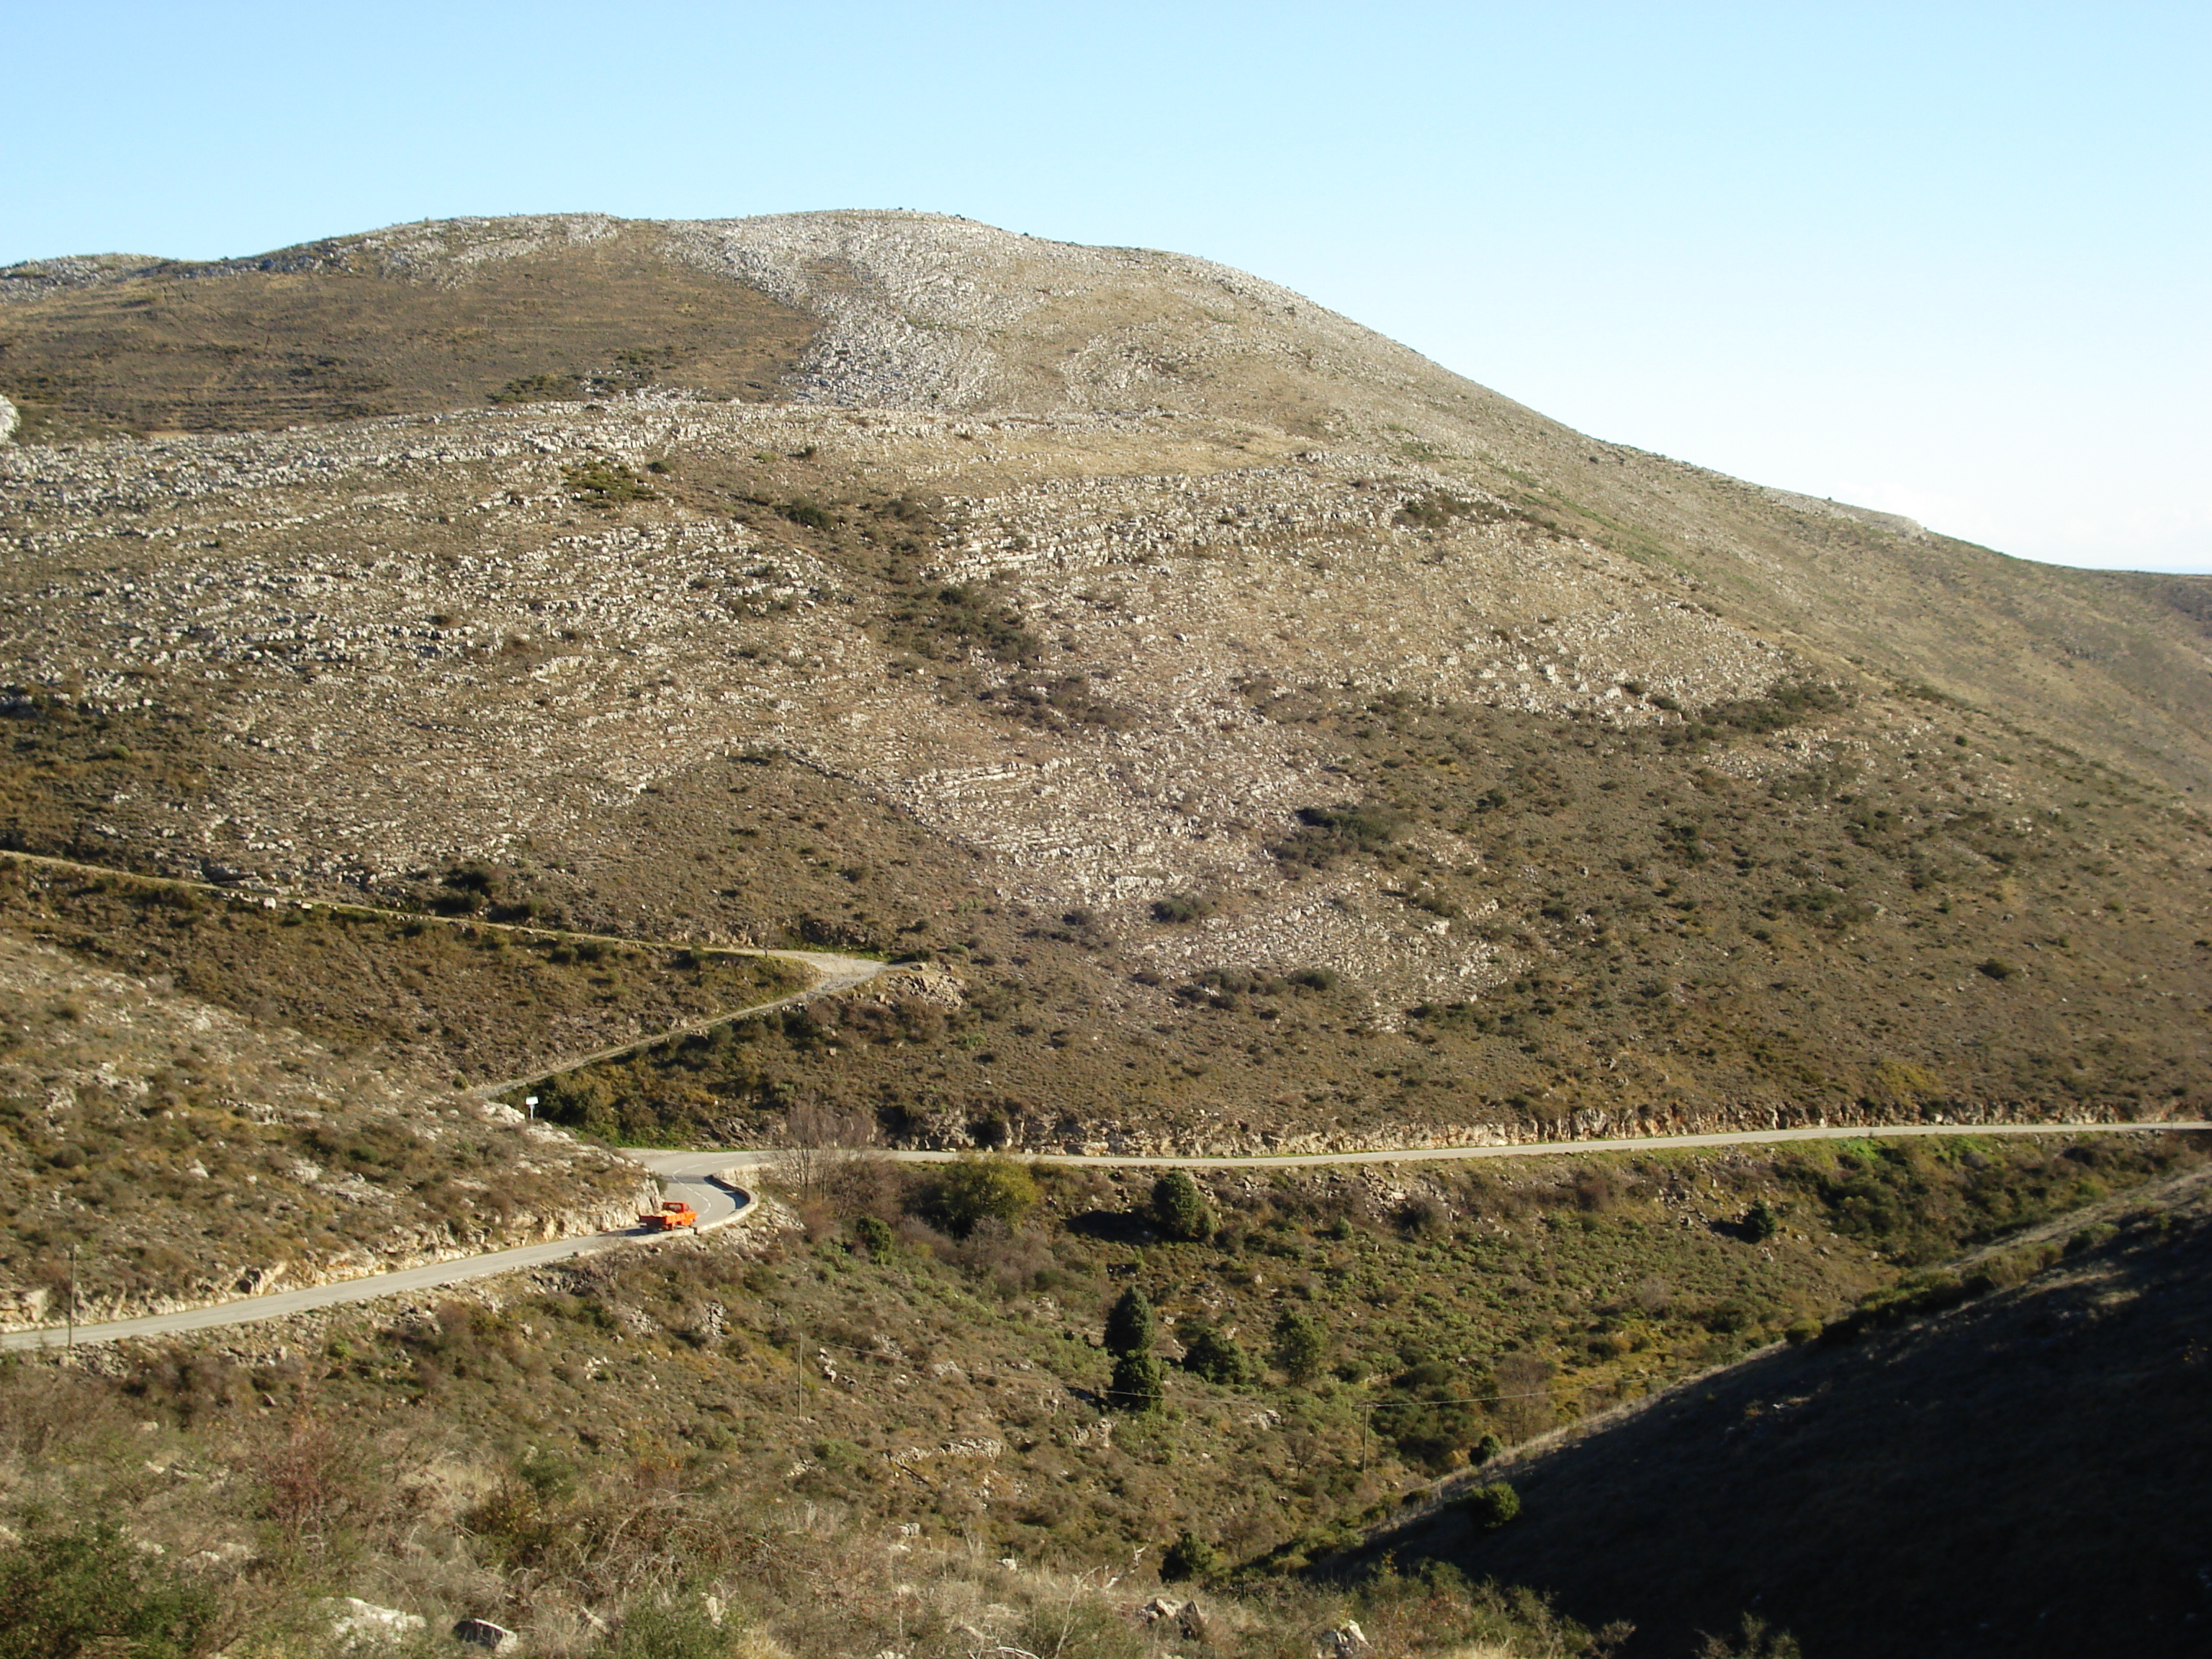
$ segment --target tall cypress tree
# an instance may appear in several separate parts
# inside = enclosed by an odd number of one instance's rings
[[[1151,1352],[1158,1339],[1157,1320],[1154,1309],[1140,1289],[1132,1285],[1109,1310],[1104,1327],[1104,1338],[1107,1349],[1119,1357]]]

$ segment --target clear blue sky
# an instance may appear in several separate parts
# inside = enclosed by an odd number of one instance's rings
[[[1778,485],[1901,512],[2012,553],[2078,563],[2212,570],[2212,4],[696,4],[61,5],[6,0],[11,153],[0,190],[0,261],[92,251],[218,257],[426,216],[577,209],[635,216],[721,216],[841,205],[932,208],[1057,239],[1175,248],[1258,270],[1583,430]]]

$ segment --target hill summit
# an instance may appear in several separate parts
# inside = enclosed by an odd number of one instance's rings
[[[11,845],[104,865],[661,939],[868,948],[934,962],[957,991],[848,998],[571,1079],[551,1109],[636,1137],[757,1138],[799,1099],[862,1110],[908,1140],[1044,1146],[1389,1145],[1747,1122],[2175,1115],[2208,1098],[2204,790],[2212,780],[2206,583],[2032,567],[1888,515],[1778,491],[1575,433],[1266,281],[1184,255],[1054,244],[938,215],[841,212],[685,223],[574,216],[428,222],[212,264],[107,256],[0,270],[0,386],[22,419],[0,463],[11,721],[0,822]],[[64,945],[160,975],[196,945],[109,908]],[[397,1064],[463,1066],[468,1006],[380,1041]],[[314,1024],[264,980],[255,1013]]]

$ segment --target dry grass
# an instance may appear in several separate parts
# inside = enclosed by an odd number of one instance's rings
[[[344,1053],[480,1085],[688,1022],[771,1000],[803,985],[805,971],[781,961],[684,948],[619,945],[551,933],[478,926],[471,915],[402,919],[325,904],[307,908],[118,875],[94,878],[0,860],[0,930],[64,950],[81,962],[167,987],[269,1026],[289,1028]],[[507,877],[487,875],[494,896],[437,882],[425,884],[426,899],[451,908],[527,915],[535,906],[507,894]]]
[[[25,416],[20,441],[53,442],[156,430],[229,432],[502,402],[574,400],[658,384],[751,400],[771,396],[815,331],[814,320],[751,291],[658,259],[646,229],[588,243],[547,246],[519,258],[488,260],[456,282],[427,283],[380,266],[374,249],[340,240],[290,252],[305,268],[274,276],[259,270],[158,262],[126,280],[9,305],[0,380]]]
[[[505,1121],[514,1115],[446,1089],[434,1076],[341,1055],[278,1026],[258,1026],[182,994],[77,963],[52,949],[0,933],[0,977],[12,1012],[0,1031],[0,1306],[10,1325],[59,1323],[73,1271],[80,1322],[201,1303],[626,1222],[640,1182],[634,1166],[551,1131]]]

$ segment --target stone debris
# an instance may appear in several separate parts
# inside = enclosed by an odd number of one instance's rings
[[[331,1633],[343,1641],[395,1643],[407,1640],[426,1627],[426,1620],[421,1615],[373,1604],[355,1597],[339,1597],[323,1601],[319,1607],[328,1619]]]
[[[514,1631],[482,1619],[468,1618],[455,1623],[452,1632],[455,1639],[465,1644],[482,1648],[494,1656],[514,1653],[520,1645],[520,1637]]]
[[[987,860],[982,878],[1005,896],[1127,923],[1177,890],[1245,888],[1252,902],[1144,944],[1158,970],[1326,964],[1375,989],[1379,1006],[1476,993],[1513,971],[1506,950],[1389,894],[1370,870],[1286,881],[1265,846],[1340,788],[1315,729],[1269,711],[1302,688],[1488,702],[1530,714],[1650,726],[1680,717],[1620,690],[1626,679],[1685,706],[1756,692],[1793,670],[1789,654],[1722,620],[1631,560],[1538,532],[1497,503],[1436,529],[1407,528],[1401,510],[1446,480],[1353,448],[1299,462],[1243,455],[1197,472],[1100,471],[1095,453],[1227,439],[1186,417],[1067,413],[967,424],[942,416],[621,398],[592,413],[568,406],[362,422],[310,431],[0,450],[0,490],[22,521],[0,585],[0,678],[106,710],[161,704],[166,684],[226,678],[234,688],[210,717],[228,769],[183,798],[152,794],[113,801],[101,830],[177,872],[360,888],[454,857],[586,851],[628,820],[640,796],[738,753],[769,751],[846,781]],[[610,521],[579,507],[562,469],[580,458],[635,466],[672,451],[690,464],[817,450],[823,465],[897,475],[912,489],[956,484],[969,431],[1002,448],[1012,474],[981,489],[945,489],[930,575],[989,586],[1019,608],[1055,677],[1079,676],[1101,716],[1042,730],[940,693],[860,622],[869,601],[840,570],[779,530],[654,501]],[[977,658],[967,669],[993,696],[1027,696],[1041,673]],[[951,1006],[957,985],[919,972],[876,991]],[[1471,856],[1439,830],[1434,856]]]

